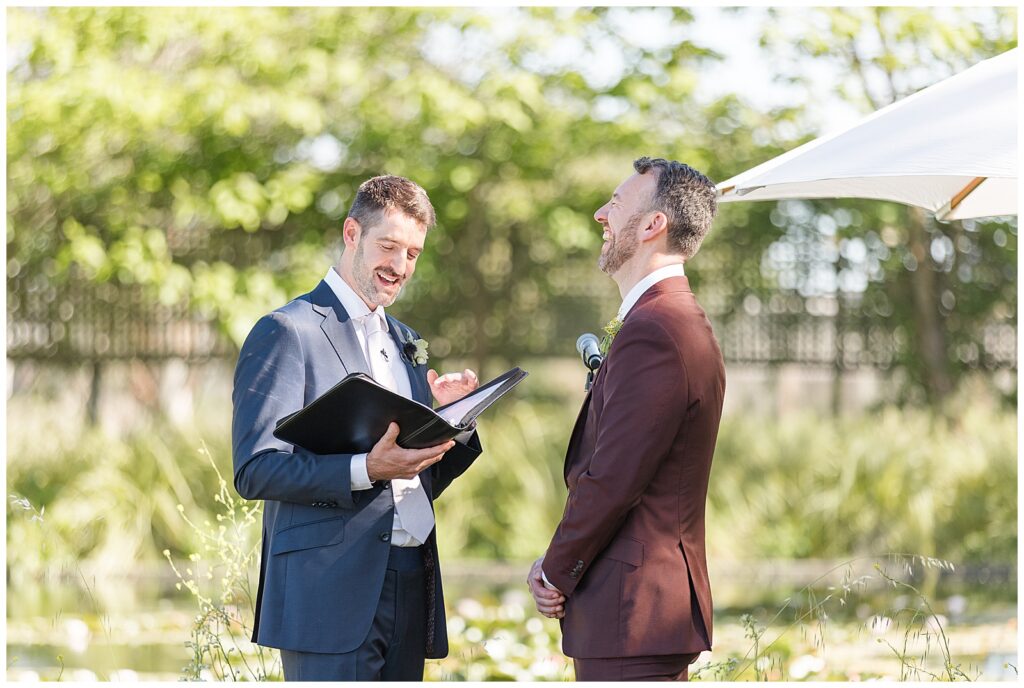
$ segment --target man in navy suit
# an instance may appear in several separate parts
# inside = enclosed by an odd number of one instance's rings
[[[447,656],[446,626],[434,527],[433,500],[481,454],[477,433],[469,431],[442,445],[413,451],[395,445],[399,427],[393,423],[368,454],[317,455],[274,438],[273,431],[278,419],[302,408],[352,372],[367,373],[382,385],[427,405],[451,402],[478,387],[473,371],[439,376],[425,365],[417,333],[385,313],[412,274],[436,215],[425,191],[408,179],[383,175],[362,183],[343,226],[345,248],[339,262],[314,289],[259,320],[243,344],[235,372],[233,396],[233,455],[235,488],[243,498],[264,500],[261,565],[253,642],[280,649],[286,680],[422,680],[425,659]]]

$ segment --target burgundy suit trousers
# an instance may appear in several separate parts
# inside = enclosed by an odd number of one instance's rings
[[[688,666],[698,657],[699,653],[691,654],[613,658],[573,659],[577,681],[688,681]]]

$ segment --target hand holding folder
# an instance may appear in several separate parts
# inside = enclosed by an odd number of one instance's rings
[[[369,452],[386,432],[391,421],[397,423],[401,429],[396,443],[403,448],[414,449],[436,446],[475,426],[476,419],[483,411],[523,380],[529,374],[516,366],[461,399],[436,409],[404,397],[380,385],[364,373],[353,373],[302,409],[279,420],[274,432],[275,437],[317,454],[358,453]]]

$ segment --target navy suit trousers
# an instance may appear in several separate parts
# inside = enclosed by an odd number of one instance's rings
[[[426,586],[422,547],[393,547],[390,550],[384,584],[373,621],[367,637],[357,649],[347,653],[329,654],[281,650],[285,681],[422,681],[425,659],[427,611]]]

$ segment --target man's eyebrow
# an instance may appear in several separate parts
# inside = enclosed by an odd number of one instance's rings
[[[614,192],[611,199],[616,200],[620,198],[620,195],[616,192]]]

